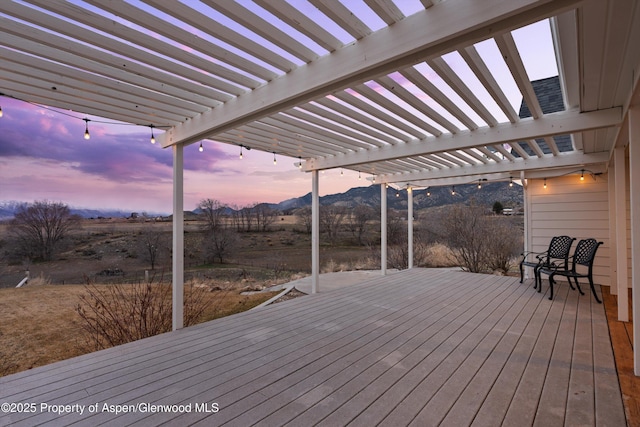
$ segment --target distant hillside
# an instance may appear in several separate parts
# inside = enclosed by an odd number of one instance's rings
[[[453,204],[466,203],[473,198],[480,204],[491,206],[498,200],[505,207],[516,208],[523,205],[523,194],[522,187],[514,184],[511,188],[506,182],[484,183],[479,190],[476,184],[455,186],[456,194],[451,196],[451,187],[435,187],[430,190],[430,196],[424,189],[414,190],[414,209],[418,209],[443,206]],[[353,188],[344,193],[328,195],[320,197],[320,205],[337,205],[351,207],[362,204],[374,207],[380,207],[380,185],[372,185],[367,187],[359,187]],[[131,217],[132,211],[70,208],[71,212],[85,218],[116,218]],[[311,206],[313,196],[309,193],[303,196],[286,200],[276,204],[266,204],[271,208],[282,212],[288,213],[305,206]],[[407,210],[407,190],[397,192],[390,187],[387,192],[388,209]],[[0,220],[12,219],[21,202],[10,201],[0,202]],[[163,214],[145,213],[149,216],[166,216]],[[197,209],[192,213],[200,213]]]
[[[507,182],[498,182],[496,183],[483,183],[482,188],[478,189],[476,184],[459,185],[455,187],[455,195],[451,194],[452,187],[437,187],[430,189],[430,196],[425,189],[415,190],[413,196],[415,210],[419,209],[442,206],[453,204],[465,203],[474,198],[478,203],[491,206],[498,200],[505,207],[516,208],[523,205],[523,188],[514,184],[511,188]],[[366,187],[359,187],[353,188],[344,193],[328,195],[320,197],[320,205],[338,205],[352,207],[361,204],[376,207],[380,206],[380,188],[377,184]],[[311,205],[311,192],[301,197],[287,200],[277,204],[269,204],[270,207],[284,212]],[[389,188],[387,192],[387,204],[389,209],[403,210],[407,209],[407,190],[399,191]]]
[[[107,218],[126,218],[131,216],[133,212],[114,209],[95,209],[79,208],[69,207],[72,214],[77,215],[83,218],[96,218],[100,217]],[[24,202],[10,201],[0,201],[0,220],[5,220],[13,218],[17,210]],[[149,216],[162,216],[165,214],[148,213]]]

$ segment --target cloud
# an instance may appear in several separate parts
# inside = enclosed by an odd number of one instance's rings
[[[88,125],[91,137],[88,141],[83,138],[85,123],[80,116],[72,117],[36,106],[11,99],[7,102],[3,99],[5,115],[0,123],[2,131],[0,135],[0,157],[6,158],[17,157],[55,161],[65,164],[84,173],[97,176],[113,182],[151,182],[161,180],[171,180],[173,162],[171,149],[163,149],[157,144],[150,144],[150,130],[139,126],[130,126],[121,131],[122,125],[117,126],[101,123],[101,119],[90,119]],[[216,170],[216,164],[231,157],[218,146],[209,143],[203,152],[199,152],[196,144],[185,148],[184,164],[185,170],[204,171]]]

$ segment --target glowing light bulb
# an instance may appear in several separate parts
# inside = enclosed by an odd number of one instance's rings
[[[90,134],[88,129],[88,125],[89,119],[86,118],[82,120],[86,121],[85,122],[85,129],[84,138],[85,140],[89,140],[90,138]]]
[[[203,152],[204,150],[202,143],[202,141],[199,146],[199,152]]]

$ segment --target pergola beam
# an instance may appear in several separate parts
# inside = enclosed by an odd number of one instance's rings
[[[362,39],[357,43],[350,44],[312,63],[300,67],[266,85],[226,102],[222,107],[206,111],[170,129],[162,138],[162,146],[167,147],[176,144],[190,144],[246,123],[371,79],[469,45],[495,35],[565,11],[578,5],[580,0],[486,0],[482,2],[470,2],[458,0],[449,0],[417,13],[389,27],[384,28]]]
[[[622,109],[618,107],[604,110],[582,113],[575,111],[567,111],[546,115],[536,120],[530,119],[521,121],[514,125],[510,123],[501,124],[491,128],[486,127],[473,131],[466,131],[453,135],[443,135],[439,137],[430,137],[401,145],[355,152],[348,154],[310,160],[304,165],[307,171],[315,169],[329,169],[339,167],[351,167],[363,164],[414,156],[418,156],[499,144],[551,136],[615,126],[620,125],[622,118]]]
[[[593,154],[574,153],[557,156],[549,156],[544,158],[524,159],[518,159],[512,162],[507,162],[445,169],[406,174],[377,175],[375,180],[379,183],[414,183],[418,185],[432,185],[431,180],[449,179],[458,177],[468,183],[471,177],[484,177],[488,175],[521,171],[527,171],[573,167],[578,169],[583,166],[609,162],[609,152],[602,152]]]

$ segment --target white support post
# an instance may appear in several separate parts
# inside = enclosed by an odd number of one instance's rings
[[[618,302],[618,321],[629,321],[628,296],[628,280],[627,241],[627,227],[626,190],[627,186],[626,181],[625,152],[625,147],[619,147],[614,149],[615,177],[615,211],[616,237],[615,255],[616,257],[616,274],[617,280],[615,284],[612,281],[612,287],[617,286]]]
[[[523,190],[524,214],[524,233],[523,240],[524,242],[523,253],[531,252],[532,248],[532,241],[530,240],[532,223],[531,220],[531,197],[530,192],[528,188],[528,182],[525,176],[524,171],[521,171],[520,178],[522,184]],[[524,273],[524,278],[527,279],[529,278],[529,273],[528,268],[525,268]]]
[[[413,228],[413,196],[412,187],[407,187],[408,199],[408,246],[408,267],[409,269],[413,268],[414,256]]]
[[[382,183],[381,188],[381,211],[380,215],[381,221],[380,220],[381,228],[381,271],[382,275],[387,275],[387,185]]]
[[[640,322],[636,321],[640,318],[640,106],[637,105],[630,108],[628,113],[629,127],[629,168],[631,201],[630,205],[631,209],[631,242],[632,274],[633,328],[634,343],[640,343]],[[634,345],[634,371],[636,376],[640,376],[640,350],[638,345]]]
[[[319,254],[319,175],[318,170],[313,170],[312,173],[312,293],[314,294],[319,291],[319,273],[320,269]]]
[[[610,291],[611,295],[618,295],[617,262],[617,239],[616,216],[616,193],[615,170],[616,166],[614,161],[609,166],[608,172],[609,216],[609,244],[611,249],[610,252],[610,263],[609,267],[610,273]]]
[[[183,167],[183,144],[173,145],[173,236],[172,269],[172,281],[173,285],[172,298],[172,320],[173,330],[181,329],[184,325],[183,313],[184,311],[184,207],[183,209],[184,202],[183,198],[184,192]]]

